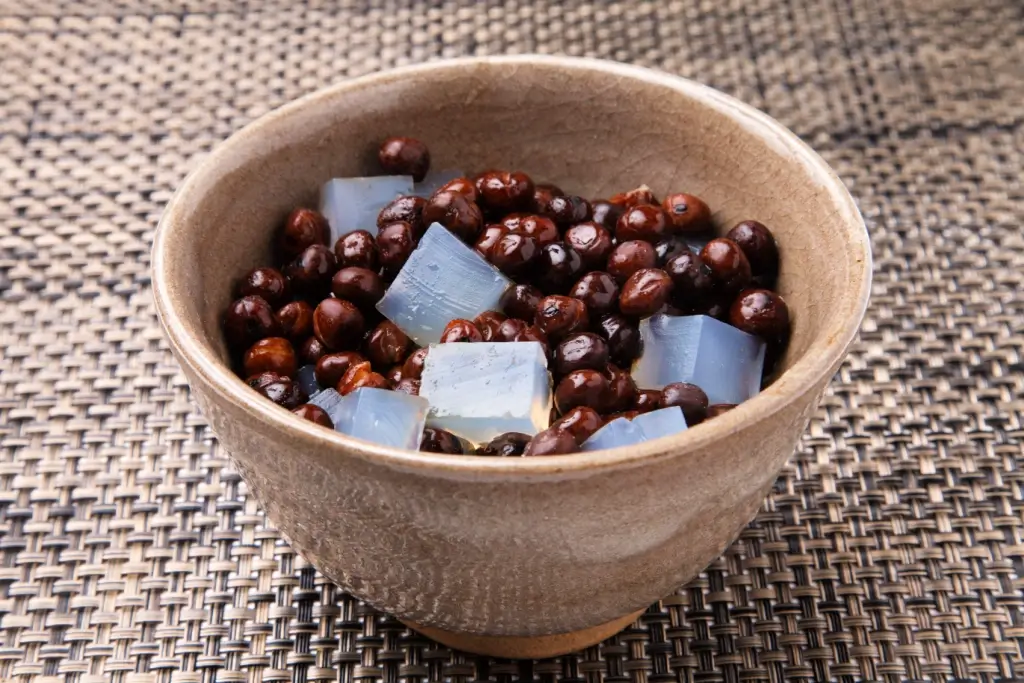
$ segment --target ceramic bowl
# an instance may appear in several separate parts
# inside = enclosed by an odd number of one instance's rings
[[[869,292],[870,252],[865,227],[850,195],[829,167],[792,133],[762,113],[703,85],[657,72],[609,62],[535,56],[453,60],[396,70],[338,83],[259,118],[214,150],[185,181],[166,209],[153,246],[154,292],[159,317],[200,408],[270,518],[298,551],[342,588],[448,644],[477,652],[514,656],[547,656],[589,645],[625,626],[639,611],[696,575],[729,545],[756,512],[795,445],[862,320]],[[293,207],[316,206],[317,189],[327,178],[376,174],[375,151],[380,139],[399,134],[423,139],[431,149],[434,168],[513,168],[587,197],[601,198],[646,183],[659,195],[684,190],[708,200],[720,230],[749,217],[766,223],[776,234],[783,259],[779,287],[793,314],[793,334],[780,376],[763,393],[721,416],[687,431],[631,448],[544,458],[487,458],[398,451],[353,439],[304,421],[256,395],[230,370],[219,324],[237,278],[249,268],[270,262],[271,235]]]

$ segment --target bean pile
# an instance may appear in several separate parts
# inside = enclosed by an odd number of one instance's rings
[[[278,231],[275,244],[276,267],[258,267],[242,277],[222,325],[240,375],[261,395],[307,419],[330,428],[329,415],[308,401],[296,378],[300,366],[315,365],[315,381],[344,395],[364,386],[417,394],[427,348],[417,348],[399,328],[379,314],[375,307],[429,225],[439,222],[515,282],[501,300],[502,311],[485,312],[473,320],[452,320],[443,331],[442,343],[537,341],[546,349],[554,382],[554,412],[551,426],[534,437],[509,432],[476,449],[448,431],[427,427],[420,448],[424,451],[502,456],[571,453],[608,420],[672,406],[680,407],[690,427],[734,407],[708,404],[706,393],[692,384],[675,383],[658,390],[637,388],[628,370],[641,351],[638,319],[658,313],[711,316],[764,339],[767,345],[766,375],[788,341],[790,324],[787,303],[773,290],[780,258],[772,232],[758,221],[743,221],[716,237],[710,207],[697,196],[676,192],[659,201],[647,186],[595,201],[566,193],[555,185],[538,183],[521,171],[489,170],[476,176],[453,179],[428,197],[400,196],[379,212],[376,237],[364,229],[350,232],[330,246],[328,221],[314,209],[295,208]],[[430,168],[430,153],[422,141],[391,137],[379,147],[381,170],[422,180]],[[694,239],[705,243],[696,254],[691,248]]]

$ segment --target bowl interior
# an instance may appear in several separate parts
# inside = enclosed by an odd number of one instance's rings
[[[757,219],[770,227],[779,241],[782,261],[779,288],[793,312],[793,335],[781,367],[788,368],[809,355],[824,354],[836,363],[859,322],[866,285],[867,242],[854,206],[839,182],[816,156],[772,120],[718,93],[688,81],[629,67],[580,60],[496,59],[439,64],[359,79],[312,95],[260,119],[219,148],[179,195],[172,235],[165,236],[159,277],[174,300],[179,323],[210,353],[228,360],[219,325],[237,278],[249,268],[271,262],[272,233],[296,206],[316,206],[319,185],[331,177],[379,174],[374,157],[380,140],[390,135],[414,136],[429,144],[434,169],[463,169],[469,173],[490,168],[522,169],[538,182],[554,182],[568,192],[596,199],[646,183],[660,196],[676,190],[700,195],[711,205],[719,233],[743,219]]]

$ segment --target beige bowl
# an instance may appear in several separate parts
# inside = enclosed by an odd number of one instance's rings
[[[296,549],[345,589],[446,643],[485,654],[544,657],[590,645],[627,624],[635,613],[687,581],[724,550],[754,515],[801,434],[861,322],[869,294],[870,252],[865,227],[845,187],[821,159],[785,128],[765,115],[712,89],[669,75],[609,62],[533,56],[455,60],[402,69],[344,82],[305,97],[259,119],[219,146],[183,184],[163,215],[153,252],[155,298],[160,319],[204,414],[270,517]],[[395,133],[426,140],[436,168],[513,168],[588,197],[603,197],[647,182],[659,194],[685,190],[708,200],[720,228],[751,217],[770,225],[783,254],[780,288],[794,315],[793,335],[781,376],[765,391],[735,410],[680,434],[626,449],[532,459],[483,458],[409,452],[385,448],[323,429],[257,397],[231,372],[218,324],[235,280],[247,269],[270,261],[271,234],[292,207],[315,204],[318,186],[329,177],[375,174],[375,145]]]

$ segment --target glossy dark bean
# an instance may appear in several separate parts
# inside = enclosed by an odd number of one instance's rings
[[[722,290],[734,293],[744,288],[750,283],[752,275],[750,264],[741,248],[731,240],[723,238],[717,238],[708,242],[701,251],[700,258],[709,269],[711,277]]]
[[[336,269],[336,259],[334,255],[325,245],[315,244],[304,250],[298,257],[285,267],[285,274],[289,277],[295,293],[313,302],[325,296],[330,290],[331,279]]]
[[[440,223],[463,241],[470,244],[475,243],[484,225],[483,215],[479,206],[471,201],[466,195],[448,190],[447,192],[438,192],[431,196],[423,210],[422,217],[425,224]]]
[[[552,184],[542,184],[535,184],[531,210],[536,213],[542,213],[550,199],[557,196],[563,196],[564,192],[558,187]]]
[[[641,269],[656,267],[656,251],[650,243],[638,240],[633,240],[620,243],[613,248],[608,258],[606,270],[611,274],[620,285],[625,283],[632,274]]]
[[[413,196],[401,196],[394,200],[380,211],[377,220],[377,227],[382,228],[387,225],[398,222],[406,222],[412,227],[414,236],[417,240],[421,237],[427,226],[423,221],[422,214],[427,202],[424,198]]]
[[[580,406],[587,406],[601,413],[606,408],[609,389],[608,378],[601,372],[594,370],[586,369],[572,372],[568,374],[557,383],[555,390],[555,405],[559,413],[563,415],[573,408]]]
[[[419,395],[422,380],[405,377],[403,377],[393,384],[393,390],[397,392],[415,396]]]
[[[416,239],[411,225],[403,222],[388,224],[379,230],[376,240],[380,263],[386,277],[393,279],[405,264],[416,246]]]
[[[506,290],[500,301],[504,313],[510,318],[515,318],[533,322],[538,305],[544,294],[534,286],[523,284],[518,284]]]
[[[318,406],[307,403],[292,410],[293,413],[306,420],[330,429],[334,428],[333,422],[329,416],[323,409]]]
[[[779,256],[778,247],[774,236],[768,228],[759,222],[750,220],[741,222],[735,226],[726,234],[726,238],[733,240],[743,251],[749,262],[753,276],[773,278],[777,274],[779,263]]]
[[[240,298],[251,295],[260,296],[273,307],[278,308],[287,302],[290,290],[289,282],[281,272],[274,268],[264,267],[254,269],[248,272],[239,283],[236,289],[236,296]]]
[[[613,247],[612,234],[599,223],[595,222],[583,222],[572,226],[565,232],[564,239],[565,243],[579,254],[585,267],[589,269],[602,269],[606,264]]]
[[[529,325],[517,334],[513,340],[517,342],[537,342],[541,344],[545,357],[548,357],[549,346],[548,337],[540,328],[535,325]]]
[[[324,354],[316,363],[314,374],[318,385],[324,388],[333,388],[337,386],[343,376],[351,366],[367,362],[367,358],[355,351],[342,351],[342,352]]]
[[[429,348],[426,347],[415,350],[408,356],[403,365],[403,378],[408,379],[420,379],[422,374],[424,363],[428,353]]]
[[[673,232],[680,234],[694,234],[708,232],[713,229],[711,221],[711,212],[707,204],[699,198],[693,195],[682,193],[675,193],[667,196],[662,203],[662,208],[670,222]]]
[[[373,388],[390,389],[387,379],[382,375],[373,371],[369,362],[365,362],[351,365],[343,376],[336,388],[341,395],[346,395],[360,388]]]
[[[373,365],[378,368],[387,368],[404,361],[412,347],[412,343],[408,336],[390,321],[385,320],[377,325],[367,337],[365,342],[366,354]]]
[[[570,433],[558,429],[550,428],[536,434],[527,445],[523,453],[524,456],[543,456],[576,453],[579,449],[579,445]]]
[[[587,307],[581,300],[565,296],[554,295],[543,298],[537,305],[534,322],[548,337],[557,342],[571,333],[585,331],[589,324],[589,319]]]
[[[717,294],[713,298],[706,302],[702,307],[697,309],[696,314],[700,314],[715,318],[724,322],[728,321],[729,312],[731,304],[731,299],[727,296]]]
[[[515,211],[525,211],[531,208],[535,189],[533,181],[525,173],[519,172],[489,171],[482,174],[475,179],[478,201],[485,210],[497,214],[504,214]]]
[[[258,340],[269,337],[280,336],[282,332],[278,321],[270,304],[260,296],[247,296],[234,301],[229,307],[225,314],[223,321],[223,328],[226,340],[229,346],[238,351],[246,349]]]
[[[660,405],[664,408],[676,406],[682,409],[687,425],[691,427],[705,420],[709,402],[706,393],[699,387],[693,384],[682,382],[667,384],[660,392]]]
[[[627,410],[618,412],[610,413],[605,417],[606,423],[611,422],[617,419],[625,419],[631,421],[642,413],[636,410]]]
[[[426,145],[417,139],[405,137],[392,137],[385,140],[379,148],[378,157],[381,168],[389,175],[411,175],[414,181],[418,182],[423,180],[430,168],[430,154]]]
[[[736,407],[736,404],[711,404],[706,411],[706,419],[711,419],[727,412]]]
[[[633,402],[632,409],[640,413],[650,412],[661,408],[661,398],[662,392],[658,390],[646,389],[638,390]]]
[[[500,238],[490,251],[490,262],[505,274],[513,277],[518,276],[530,271],[533,266],[537,263],[540,252],[537,242],[534,238],[524,234],[512,233]]]
[[[361,267],[352,266],[343,268],[336,273],[332,279],[332,291],[336,297],[350,301],[365,313],[373,312],[376,304],[383,296],[386,288],[382,279],[376,271]]]
[[[609,203],[627,208],[643,205],[658,205],[659,202],[651,189],[647,185],[642,185],[627,192],[617,194],[608,199]]]
[[[690,251],[686,250],[667,260],[664,269],[672,280],[674,286],[673,293],[673,298],[677,305],[686,310],[695,310],[706,304],[712,297],[714,293],[714,283],[711,277],[709,269],[704,264],[700,257]]]
[[[398,364],[391,367],[387,372],[383,373],[391,386],[394,387],[402,380],[402,364]]]
[[[567,432],[581,445],[606,423],[596,410],[587,406],[578,406],[570,410],[550,426],[552,428]]]
[[[330,237],[330,230],[328,222],[324,216],[318,212],[310,209],[299,208],[292,211],[277,234],[276,245],[278,258],[283,262],[291,261],[312,245],[327,245]]]
[[[338,267],[342,268],[349,267],[360,267],[376,271],[379,265],[378,253],[375,237],[366,230],[356,230],[342,236],[336,243],[334,249]]]
[[[775,346],[783,346],[788,339],[790,330],[790,318],[788,306],[782,297],[774,292],[762,289],[742,291],[732,304],[729,313],[729,323],[740,330],[758,336]]]
[[[536,283],[539,288],[547,293],[563,293],[580,277],[583,271],[583,263],[579,254],[560,241],[543,246],[535,268],[537,274]]]
[[[543,216],[528,214],[511,221],[507,219],[502,222],[511,232],[526,235],[534,238],[539,246],[545,246],[558,241],[560,237],[558,229],[552,220]]]
[[[274,372],[265,372],[247,379],[246,383],[261,395],[276,404],[291,410],[306,402],[307,396],[295,381],[290,378]]]
[[[449,181],[443,185],[434,192],[435,195],[444,192],[453,192],[464,195],[470,203],[476,203],[478,197],[475,185],[471,179],[464,177],[460,177]]]
[[[529,435],[513,432],[507,432],[496,437],[486,444],[477,448],[476,453],[478,455],[507,457],[522,455],[527,445],[531,439]]]
[[[511,232],[517,229],[522,221],[522,220],[531,215],[526,212],[512,212],[514,213],[509,213],[500,218],[500,220],[496,223],[502,225],[505,227]]]
[[[513,318],[508,318],[499,325],[494,342],[512,342],[517,340],[530,326],[527,322],[521,319]]]
[[[307,301],[299,300],[284,304],[275,314],[282,335],[295,343],[304,340],[312,333],[313,309]]]
[[[482,334],[473,322],[465,319],[455,319],[448,323],[442,333],[440,343],[480,342],[483,341]]]
[[[617,412],[629,410],[633,407],[638,391],[637,387],[629,372],[621,369],[611,363],[605,367],[604,373],[608,381],[608,390],[604,412]]]
[[[327,298],[320,302],[314,312],[313,320],[314,334],[330,350],[339,350],[355,348],[361,340],[365,329],[365,319],[357,307],[349,301],[335,298]]]
[[[298,356],[300,365],[315,364],[328,352],[327,348],[313,334],[300,344],[298,348]]]
[[[464,450],[463,445],[460,439],[452,433],[442,429],[428,427],[424,429],[419,448],[423,452],[429,452],[449,454],[463,454]]]
[[[646,204],[641,204],[628,209],[617,221],[615,235],[619,243],[634,240],[641,240],[655,244],[669,234],[670,226],[667,217],[662,209],[658,206]]]
[[[485,227],[474,245],[474,250],[484,258],[490,260],[492,250],[499,240],[510,232],[505,225],[499,224],[492,224]]]
[[[586,274],[570,288],[568,295],[584,302],[590,315],[600,315],[613,312],[617,309],[620,289],[614,278],[607,272],[595,270]]]
[[[588,332],[578,332],[565,337],[555,348],[552,369],[556,376],[561,376],[580,369],[602,369],[608,364],[609,352],[606,341],[598,335]]]
[[[592,221],[601,225],[607,230],[614,231],[618,220],[625,211],[625,207],[620,205],[613,204],[604,200],[592,201]]]
[[[640,356],[642,349],[642,342],[637,325],[620,314],[612,314],[601,317],[595,330],[608,342],[610,357],[612,362],[622,367],[630,367],[633,361]]]
[[[689,246],[682,237],[671,235],[656,244],[655,249],[658,267],[664,268],[667,261],[683,253],[692,252]]]
[[[258,340],[244,353],[243,364],[245,377],[252,376],[267,372],[275,372],[284,376],[293,377],[297,369],[297,360],[291,343],[283,337],[272,337]]]
[[[487,311],[477,316],[473,322],[481,334],[482,340],[486,342],[499,341],[498,334],[501,324],[507,319],[504,314],[492,311]]]
[[[553,221],[563,230],[578,223],[589,221],[592,215],[592,210],[589,202],[584,198],[573,195],[551,197],[541,213]]]
[[[624,316],[643,317],[652,315],[660,310],[669,299],[673,288],[673,282],[665,271],[654,268],[645,268],[634,273],[623,286],[619,298],[619,309]]]

